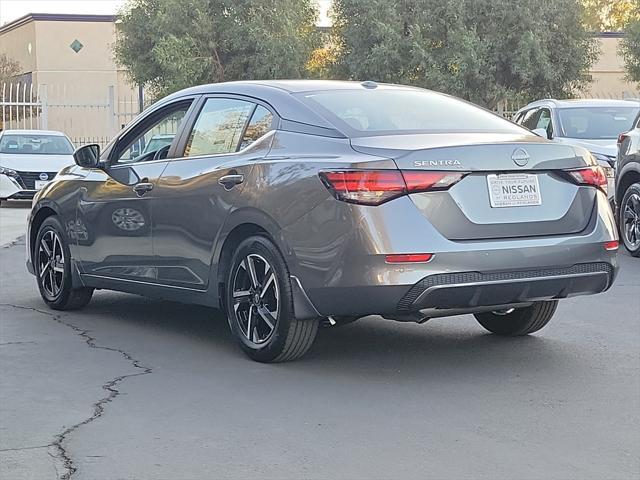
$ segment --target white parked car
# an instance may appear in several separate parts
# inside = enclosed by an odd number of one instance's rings
[[[640,100],[600,100],[596,99],[562,100],[545,99],[531,103],[517,112],[512,120],[539,135],[560,143],[583,147],[590,151],[604,169],[608,179],[608,192],[610,201],[613,205],[615,188],[615,164],[617,153],[617,143],[618,135],[631,129],[634,120],[640,111]]]
[[[0,201],[9,200],[31,200],[38,190],[55,177],[58,171],[67,166],[74,164],[73,153],[74,149],[73,145],[66,135],[57,131],[31,130],[5,130],[0,133]]]

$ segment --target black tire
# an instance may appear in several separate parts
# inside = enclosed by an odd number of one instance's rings
[[[253,360],[266,363],[290,361],[301,357],[311,348],[318,330],[319,320],[299,320],[295,318],[289,272],[283,257],[272,241],[262,236],[252,236],[239,244],[233,254],[226,277],[225,288],[225,309],[231,330],[243,351]],[[254,272],[252,281],[251,268]]]
[[[43,301],[51,308],[57,310],[73,310],[85,307],[91,299],[93,292],[93,288],[73,288],[69,247],[62,227],[57,217],[53,216],[46,219],[40,226],[33,249],[33,263],[39,290]],[[47,254],[43,246],[43,238],[47,237],[45,243],[50,246],[49,240],[55,235],[60,243],[52,248],[54,262],[46,262],[45,258]],[[59,281],[59,288],[53,288],[54,282],[57,287]],[[59,270],[54,272],[54,267]]]
[[[634,183],[627,188],[622,200],[619,211],[619,223],[620,237],[626,248],[633,257],[640,257],[640,183]]]
[[[495,334],[506,336],[520,336],[529,334],[537,331],[544,327],[551,319],[555,312],[558,304],[557,300],[552,301],[537,302],[528,307],[518,308],[510,312],[487,312],[474,314],[477,321],[487,330]]]

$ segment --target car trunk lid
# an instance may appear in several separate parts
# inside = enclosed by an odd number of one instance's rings
[[[449,134],[403,135],[357,138],[352,140],[352,147],[359,152],[392,157],[401,171],[446,171],[467,172],[463,179],[445,191],[414,193],[410,197],[418,209],[445,237],[455,241],[524,237],[578,233],[586,228],[595,204],[596,188],[573,184],[563,172],[567,170],[589,167],[595,164],[590,156],[577,154],[577,150],[571,146],[552,143],[529,135],[497,134]]]

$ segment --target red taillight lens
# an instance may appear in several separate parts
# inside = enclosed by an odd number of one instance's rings
[[[348,170],[346,171],[330,171],[320,172],[320,177],[325,185],[338,200],[365,205],[379,205],[394,198],[407,194],[421,192],[447,189],[462,179],[467,174],[456,172],[400,171],[396,170]]]
[[[385,258],[386,263],[422,263],[430,261],[434,254],[426,253],[420,254],[394,254],[386,255]]]
[[[406,188],[404,180],[400,172],[392,170],[387,171],[381,170],[361,171],[339,171],[321,172],[320,177],[336,198],[348,202],[369,205],[378,205],[406,193]]]
[[[408,191],[411,193],[427,191],[445,190],[461,180],[465,174],[457,172],[434,172],[412,171],[404,171],[402,172]]]
[[[612,241],[604,242],[603,246],[605,250],[610,251],[617,251],[619,248],[619,241],[615,240]]]
[[[617,141],[618,144],[621,144],[623,142],[626,137],[626,132],[624,133],[619,134]]]
[[[592,186],[600,188],[603,188],[607,186],[607,177],[601,166],[597,166],[590,167],[576,170],[570,170],[566,172],[574,182],[580,185]]]

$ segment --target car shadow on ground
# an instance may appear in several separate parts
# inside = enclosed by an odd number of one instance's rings
[[[522,374],[549,375],[568,374],[580,364],[579,354],[567,342],[542,334],[512,338],[505,338],[487,333],[469,316],[431,320],[424,325],[404,324],[371,316],[364,318],[350,325],[321,329],[312,350],[303,358],[294,362],[267,367],[308,373],[369,377],[374,380],[391,376],[421,379],[455,375],[456,379],[468,381],[487,375],[489,370],[497,376],[513,377]],[[85,319],[100,341],[100,332],[94,328],[109,328],[114,322],[129,329],[142,338],[152,334],[161,341],[169,341],[176,350],[198,345],[198,355],[210,356],[212,362],[249,362],[236,345],[223,314],[214,309],[110,292],[97,292],[93,301],[86,309],[71,316],[69,320],[85,329]]]

